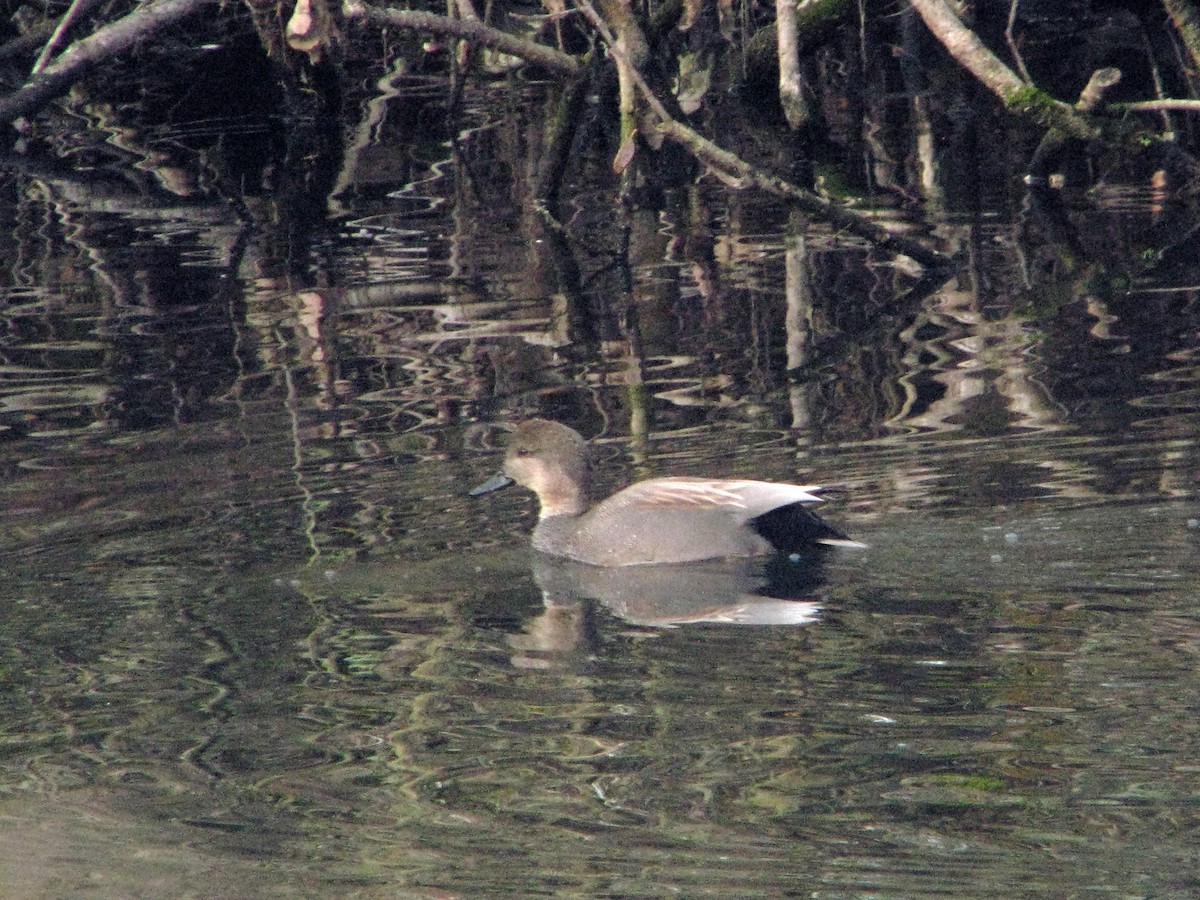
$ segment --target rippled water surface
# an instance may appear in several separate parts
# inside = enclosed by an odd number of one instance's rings
[[[220,207],[115,211],[23,174],[6,182],[9,279],[0,298],[0,881],[16,896],[663,897],[1194,896],[1199,892],[1200,706],[1197,301],[1195,266],[1096,284],[1021,267],[1031,248],[1004,215],[938,223],[950,242],[973,248],[973,270],[931,289],[867,250],[762,201],[710,185],[631,218],[633,252],[622,258],[607,194],[580,189],[570,208],[591,242],[567,242],[523,206],[495,164],[508,137],[499,125],[472,133],[417,179],[358,186],[300,274],[282,265],[267,235],[243,234]],[[563,419],[595,439],[603,489],[652,474],[720,473],[846,485],[828,517],[869,546],[812,566],[784,624],[735,625],[727,608],[760,575],[713,567],[620,586],[534,561],[526,547],[533,506],[516,491],[471,501],[464,493],[497,466],[505,421],[532,413]],[[1117,251],[1135,244],[1149,209],[1087,210],[1080,227]]]

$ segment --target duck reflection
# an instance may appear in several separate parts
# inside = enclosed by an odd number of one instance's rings
[[[632,625],[657,628],[702,624],[741,626],[804,626],[819,620],[822,588],[827,582],[824,565],[828,552],[816,551],[810,555],[720,559],[695,563],[614,568],[593,566],[539,554],[534,557],[533,574],[544,600],[544,610],[526,622],[521,634],[510,636],[510,643],[519,653],[512,662],[522,668],[551,668],[565,655],[591,655],[599,648],[598,610],[604,610]]]

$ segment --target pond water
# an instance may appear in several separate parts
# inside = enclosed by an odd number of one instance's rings
[[[1195,896],[1200,890],[1200,689],[1198,267],[1187,259],[1147,275],[1112,274],[1167,214],[1149,202],[1089,202],[1071,212],[1085,260],[1055,256],[1054,217],[1038,218],[1015,183],[988,212],[930,214],[927,224],[969,260],[945,283],[921,285],[904,266],[762,199],[708,184],[623,212],[595,182],[570,195],[571,234],[545,226],[506,165],[522,134],[502,113],[511,97],[483,95],[453,151],[391,136],[402,149],[361,166],[297,264],[294,244],[249,228],[223,204],[137,202],[73,179],[10,169],[3,208],[9,278],[0,300],[0,881],[14,897],[642,897]],[[827,517],[869,547],[839,552],[805,574],[804,596],[763,625],[740,625],[692,601],[701,589],[736,598],[745,585],[719,566],[615,588],[545,566],[528,551],[532,498],[515,491],[472,501],[465,492],[497,467],[506,422],[532,413],[562,419],[595,439],[603,490],[652,474],[725,474],[845,486]]]

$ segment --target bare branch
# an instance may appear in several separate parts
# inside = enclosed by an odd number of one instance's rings
[[[1020,0],[1011,0],[1009,13],[1005,33],[1006,41],[1015,64],[1023,81],[1032,85],[1033,81],[1024,63],[1023,57],[1016,43],[1014,35],[1014,30],[1018,12]]]
[[[73,0],[72,4],[61,19],[55,30],[41,52],[31,71],[31,75],[36,75],[43,71],[53,54],[61,43],[62,39],[71,26],[77,19],[93,6],[97,4],[99,0]]]
[[[864,239],[883,249],[902,254],[931,269],[942,268],[951,263],[948,257],[912,238],[887,230],[868,218],[822,198],[784,179],[752,166],[735,154],[720,147],[687,126],[675,120],[651,90],[639,71],[626,60],[631,76],[650,108],[659,119],[659,129],[669,138],[682,145],[724,181],[742,187],[753,186],[789,200],[806,212]],[[587,0],[576,0],[576,5],[605,41],[610,54],[616,59],[624,55],[607,26]]]
[[[1158,100],[1127,102],[1109,104],[1106,108],[1114,111],[1131,112],[1137,112],[1146,111],[1155,112],[1173,110],[1192,112],[1200,112],[1200,100],[1192,99],[1180,99],[1164,98]]]
[[[165,27],[216,4],[216,0],[156,0],[156,2],[140,6],[131,13],[100,29],[90,36],[74,43],[19,90],[0,98],[0,122],[9,122],[35,111],[64,93],[90,69],[96,65],[130,50],[139,42]]]
[[[579,75],[583,64],[575,57],[546,46],[485,25],[477,19],[455,19],[421,11],[384,9],[354,0],[348,0],[343,6],[343,13],[348,19],[359,18],[375,24],[455,37],[517,57],[564,75]]]
[[[1193,67],[1200,68],[1200,16],[1188,0],[1163,0],[1163,4],[1183,41],[1192,60]]]
[[[812,116],[805,100],[799,64],[799,44],[796,0],[776,0],[777,51],[779,75],[779,96],[787,122],[793,130],[803,127]]]
[[[1114,67],[1106,67],[1094,71],[1074,107],[1081,112],[1090,112],[1098,107],[1105,92],[1120,82],[1122,78],[1122,72]]]
[[[1046,132],[1031,158],[1029,168],[1030,177],[1036,180],[1049,177],[1048,168],[1049,164],[1066,145],[1071,135],[1058,128],[1052,127]],[[1118,68],[1106,67],[1094,71],[1076,103],[1074,108],[1085,113],[1090,112],[1101,103],[1104,93],[1121,81],[1122,73]]]
[[[1029,116],[1042,125],[1058,129],[1073,137],[1092,139],[1098,136],[1098,129],[1084,116],[1070,106],[1054,99],[1023,81],[984,45],[977,35],[960,21],[944,0],[911,0],[912,5],[929,29],[953,57],[995,94],[1011,110]]]

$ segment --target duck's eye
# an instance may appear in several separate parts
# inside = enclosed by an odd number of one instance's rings
[[[525,447],[518,447],[514,449],[514,454],[518,457],[528,457],[532,451]]]

